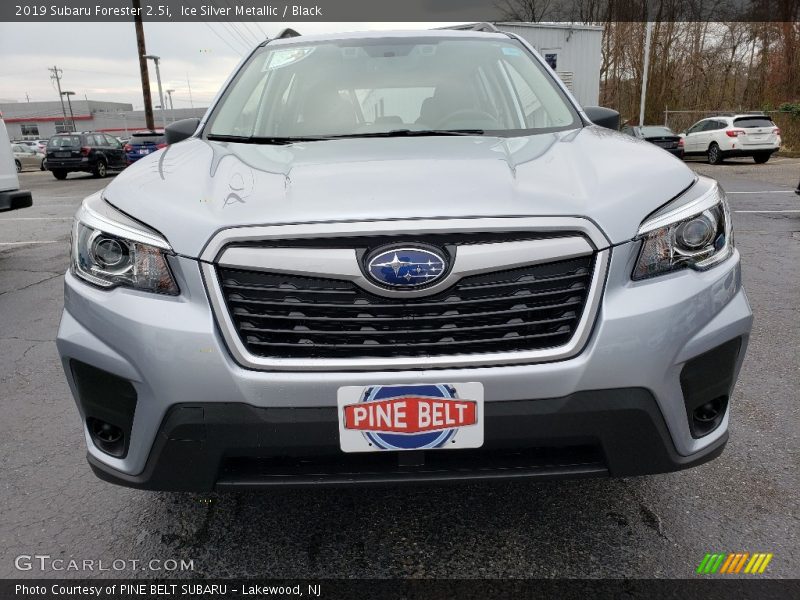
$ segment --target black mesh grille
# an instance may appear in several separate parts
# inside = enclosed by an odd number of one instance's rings
[[[374,295],[348,281],[222,268],[218,271],[227,305],[242,341],[252,354],[265,357],[298,358],[344,358],[417,357],[542,349],[563,345],[571,339],[583,311],[591,278],[593,256],[496,272],[464,278],[445,291],[418,299],[396,299]]]

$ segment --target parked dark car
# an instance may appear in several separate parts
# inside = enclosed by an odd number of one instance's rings
[[[640,139],[643,139],[656,145],[666,150],[679,158],[683,158],[684,154],[684,141],[680,136],[667,127],[663,126],[625,126],[620,130],[624,133]]]
[[[134,133],[124,147],[127,164],[132,164],[141,158],[150,154],[162,148],[166,147],[166,141],[165,134],[160,131],[142,131]]]
[[[48,141],[45,167],[52,172],[56,179],[64,180],[70,172],[84,172],[91,173],[96,177],[104,177],[112,170],[123,170],[126,165],[125,156],[122,144],[113,136],[98,132],[84,132],[78,133],[57,134]]]

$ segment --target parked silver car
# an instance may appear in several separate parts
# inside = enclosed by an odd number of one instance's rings
[[[87,198],[76,216],[58,347],[84,425],[89,463],[99,477],[119,484],[150,489],[201,490],[270,486],[569,476],[636,475],[688,468],[718,456],[727,442],[731,394],[748,342],[753,317],[742,284],[727,202],[721,187],[644,141],[596,125],[618,125],[618,114],[604,108],[581,108],[545,62],[525,41],[511,34],[451,31],[281,37],[258,46],[229,81],[203,119],[177,122],[168,128],[168,147],[139,160],[102,191]]]
[[[14,158],[16,169],[18,173],[25,169],[31,169],[44,170],[45,160],[45,155],[32,147],[24,144],[12,143],[11,147]]]

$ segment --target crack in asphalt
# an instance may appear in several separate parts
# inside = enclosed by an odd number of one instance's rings
[[[653,509],[642,495],[636,490],[628,480],[623,482],[623,486],[631,497],[635,500],[639,509],[639,513],[642,523],[649,528],[653,530],[662,538],[668,541],[673,542],[672,538],[666,534],[663,520],[659,514]]]
[[[21,287],[8,290],[4,292],[0,292],[0,296],[2,296],[13,293],[21,291],[26,290],[33,287],[52,280],[58,277],[62,277],[64,273],[56,273],[44,279]]]

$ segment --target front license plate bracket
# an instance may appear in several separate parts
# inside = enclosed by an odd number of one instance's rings
[[[344,452],[374,452],[391,451],[412,455],[398,459],[400,466],[424,465],[424,451],[441,450],[482,447],[484,439],[483,384],[476,382],[465,383],[372,385],[368,386],[346,386],[339,388],[337,396],[340,449]]]

